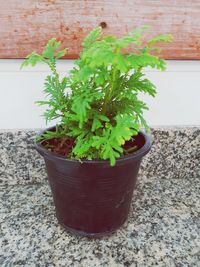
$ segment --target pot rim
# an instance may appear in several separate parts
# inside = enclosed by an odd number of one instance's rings
[[[51,159],[62,161],[73,163],[84,164],[82,163],[91,164],[104,164],[108,163],[110,166],[110,164],[109,160],[98,159],[90,160],[84,160],[70,159],[63,156],[50,151],[45,148],[40,143],[35,140],[34,145],[36,149],[39,153],[41,155],[44,157],[53,158]],[[124,155],[116,159],[116,163],[115,166],[126,161],[130,161],[128,160],[134,161],[138,160],[148,153],[151,148],[152,142],[152,138],[148,134],[143,131],[139,131],[138,133],[142,135],[145,141],[144,145],[139,149],[132,153],[127,155]],[[56,127],[55,126],[51,126],[53,127],[50,127],[40,131],[36,136],[40,136],[47,131],[49,131]]]

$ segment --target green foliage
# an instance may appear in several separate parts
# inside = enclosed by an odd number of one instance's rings
[[[47,106],[44,116],[47,122],[57,119],[56,131],[52,132],[46,132],[41,138],[45,140],[57,137],[73,137],[75,140],[75,145],[70,156],[71,158],[82,159],[109,159],[112,166],[115,165],[116,159],[124,153],[123,144],[137,134],[141,127],[148,129],[148,126],[143,116],[143,111],[148,108],[146,104],[139,99],[139,94],[144,93],[154,97],[156,94],[156,89],[150,80],[146,78],[142,71],[147,67],[155,68],[161,70],[165,70],[165,61],[154,55],[150,52],[158,50],[155,45],[160,42],[168,42],[172,40],[172,35],[163,35],[157,36],[151,39],[142,47],[142,32],[147,29],[146,25],[129,33],[121,38],[117,38],[111,35],[103,37],[101,28],[94,29],[85,39],[83,43],[84,48],[80,55],[79,59],[75,61],[75,67],[70,71],[69,75],[61,79],[56,69],[56,60],[62,57],[67,53],[67,49],[60,50],[60,43],[54,38],[49,41],[41,54],[38,54],[34,52],[27,56],[21,67],[29,65],[35,66],[39,62],[43,62],[49,66],[52,74],[47,76],[44,86],[44,91],[47,100],[37,102],[38,104]],[[130,45],[134,45],[134,52],[129,54],[124,54],[122,50]]]

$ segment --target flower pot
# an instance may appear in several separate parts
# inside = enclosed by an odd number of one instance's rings
[[[70,160],[49,151],[39,143],[35,143],[36,150],[44,157],[49,181],[51,188],[55,205],[57,218],[60,224],[64,226],[68,230],[76,234],[91,236],[99,236],[111,233],[120,227],[127,219],[133,192],[136,182],[138,172],[142,158],[150,150],[151,144],[150,139],[144,132],[140,132],[136,138],[137,143],[140,148],[133,153],[117,159],[115,167],[111,167],[109,161],[99,160],[85,160],[81,162],[76,160]]]

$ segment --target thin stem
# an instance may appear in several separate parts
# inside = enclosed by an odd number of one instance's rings
[[[133,147],[126,149],[124,149],[124,151],[127,155],[128,154],[137,150],[139,148],[137,146],[133,146]]]
[[[108,89],[108,94],[105,94],[102,110],[102,113],[105,114],[106,114],[107,105],[109,102],[111,98],[114,88],[115,83],[118,70],[117,69],[115,66],[114,64],[111,70],[112,75],[111,76],[111,85],[109,91]],[[116,49],[116,54],[119,54],[121,49],[119,48]]]
[[[115,83],[117,69],[115,69],[117,68],[113,69],[113,71],[111,79],[111,84],[110,89],[109,89],[107,94],[105,95],[102,111],[102,113],[105,114],[106,112],[107,105],[110,100],[110,98],[111,98],[114,87],[114,81]]]

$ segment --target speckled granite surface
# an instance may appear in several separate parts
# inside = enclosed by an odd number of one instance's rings
[[[140,172],[140,175],[146,177],[175,178],[198,177],[200,173],[200,127],[193,127],[187,128],[156,128],[152,129],[153,145],[150,152],[143,160]],[[0,131],[0,184],[27,184],[41,182],[45,182],[46,176],[43,159],[40,156],[33,148],[33,139],[37,131],[29,130],[25,130],[23,131]]]
[[[0,266],[4,267],[21,266],[55,267],[59,266],[92,267],[148,267],[152,266],[169,267],[200,267],[200,151],[200,128],[194,127],[192,128],[161,128],[153,129],[152,133],[154,141],[151,151],[143,160],[137,185],[132,202],[132,206],[128,220],[123,227],[111,236],[99,239],[90,239],[72,236],[57,224],[51,193],[46,180],[46,174],[43,161],[33,147],[33,137],[36,131],[0,131]]]
[[[0,244],[0,266],[4,267],[17,266],[46,266],[51,267],[55,266],[86,267],[148,267],[152,266],[167,267],[200,267],[200,182],[199,178],[190,177],[179,179],[161,179],[158,177],[145,178],[144,176],[139,179],[132,203],[132,206],[128,221],[121,229],[112,236],[99,239],[78,238],[70,235],[58,224],[55,215],[50,190],[48,184],[22,185],[6,186],[1,185],[0,192],[1,197],[0,208],[1,212],[0,221],[1,225]]]

